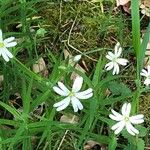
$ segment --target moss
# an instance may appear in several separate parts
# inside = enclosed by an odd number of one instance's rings
[[[114,6],[111,2],[103,3],[103,7],[104,11],[103,13],[99,4],[100,3],[79,2],[65,3],[61,2],[63,3],[57,3],[49,4],[47,9],[42,12],[44,20],[41,24],[42,25],[48,25],[47,29],[49,33],[47,36],[50,38],[50,47],[58,51],[62,50],[62,49],[66,48],[68,37],[73,23],[75,20],[75,23],[72,29],[71,35],[70,38],[70,44],[76,48],[83,52],[105,47],[109,48],[113,48],[116,41],[120,41],[121,43],[123,42],[125,46],[127,44],[125,43],[130,43],[131,37],[130,31],[126,25],[125,27],[126,20],[126,16],[123,16],[122,12],[117,13],[113,10]],[[98,57],[97,52],[95,57],[99,58]],[[70,51],[73,51],[73,49],[69,48]]]

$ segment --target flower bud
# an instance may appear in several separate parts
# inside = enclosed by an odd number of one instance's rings
[[[74,62],[78,62],[81,58],[81,55],[76,55],[73,59]]]

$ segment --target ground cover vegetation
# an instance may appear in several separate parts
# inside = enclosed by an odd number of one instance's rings
[[[149,54],[150,30],[148,1],[139,6],[139,1],[91,0],[10,0],[0,1],[0,65],[0,150],[76,150],[80,149],[89,150],[95,149],[110,150],[142,150],[150,148],[150,138],[149,134],[150,120],[150,115],[149,111],[150,103],[149,99],[150,71]],[[128,4],[125,8],[126,2]]]

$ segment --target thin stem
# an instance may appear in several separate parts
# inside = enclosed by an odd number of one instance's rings
[[[69,131],[70,130],[66,130],[62,139],[57,149],[58,150],[60,150],[61,147],[67,134]],[[74,115],[70,123],[74,123],[73,122],[75,118],[75,115]]]

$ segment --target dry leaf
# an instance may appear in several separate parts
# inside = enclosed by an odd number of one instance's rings
[[[124,5],[123,6],[124,11],[128,13],[129,14],[131,14],[131,3],[129,2]]]
[[[109,97],[111,93],[109,89],[106,89],[105,93],[103,94],[107,97]]]
[[[44,59],[42,57],[38,59],[35,65],[34,63],[32,68],[35,73],[41,73],[42,76],[47,77],[48,77],[48,73],[49,73],[46,67],[46,65]]]
[[[77,124],[79,120],[79,117],[75,115],[71,114],[66,114],[68,115],[62,115],[60,119],[60,122],[69,123],[73,124]]]
[[[42,57],[38,59],[36,63],[36,64],[33,65],[33,70],[36,74],[37,73],[41,72],[46,69],[46,65],[44,59]]]
[[[117,6],[117,7],[121,5],[122,5],[122,6],[126,4],[131,0],[116,0]]]
[[[140,5],[142,15],[143,14],[149,17],[150,17],[150,0],[141,0]]]
[[[141,0],[139,3],[141,9],[141,13],[149,17],[150,17],[150,0]],[[123,6],[124,11],[130,14],[131,12],[131,6],[130,1],[132,0],[116,0],[117,7],[122,6]]]
[[[84,150],[94,150],[92,149],[99,150],[107,150],[107,149],[106,145],[101,144],[92,140],[89,140],[84,147]]]
[[[146,6],[142,4],[140,5],[141,11],[141,13],[149,17],[150,17],[150,8],[146,7]],[[150,7],[150,4],[149,5]]]
[[[101,2],[101,0],[91,0],[92,4],[93,3]]]
[[[130,14],[131,14],[131,4],[130,0],[116,0],[117,7],[122,6],[124,11]]]
[[[150,7],[150,0],[141,0],[141,3],[146,7]]]
[[[34,16],[31,18],[27,18],[26,21],[36,20],[41,18],[41,16]],[[15,27],[17,28],[21,28],[22,27],[22,23],[21,22],[17,22],[20,23]]]
[[[39,116],[43,113],[44,109],[46,106],[45,102],[42,103],[35,108],[32,112],[30,112],[31,117],[35,117]]]

